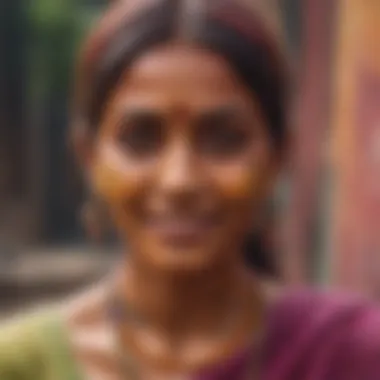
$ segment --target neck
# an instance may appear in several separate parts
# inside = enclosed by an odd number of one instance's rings
[[[151,328],[164,332],[173,336],[192,334],[212,333],[216,329],[226,329],[226,321],[235,316],[238,310],[242,310],[247,295],[252,293],[252,283],[243,264],[238,261],[217,265],[207,270],[190,273],[168,273],[131,260],[125,264],[121,289],[125,301],[133,312],[135,319]]]

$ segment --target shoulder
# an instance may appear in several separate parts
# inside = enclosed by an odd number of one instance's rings
[[[0,380],[45,380],[44,374],[57,372],[70,374],[73,378],[77,377],[77,364],[75,356],[75,348],[71,345],[78,340],[82,346],[83,337],[98,324],[101,314],[101,306],[104,299],[104,287],[97,286],[54,305],[0,324]],[[97,348],[99,344],[97,337],[91,340],[92,347]]]
[[[327,372],[336,379],[367,379],[380,378],[380,309],[369,300],[363,297],[330,292],[303,290],[284,292],[276,301],[273,306],[270,317],[271,323],[269,338],[268,353],[273,360],[277,360],[285,371],[298,366],[302,359],[303,365],[307,363],[308,371],[322,371]]]
[[[45,356],[46,352],[45,341],[45,337],[50,334],[49,330],[53,324],[59,319],[57,314],[48,311],[33,313],[7,321],[0,325],[0,380],[11,380],[15,379],[19,380],[40,379],[44,379],[41,375],[43,370],[42,366],[46,363]]]

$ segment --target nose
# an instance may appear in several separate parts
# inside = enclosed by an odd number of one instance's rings
[[[202,185],[201,174],[201,169],[199,166],[196,154],[192,150],[189,144],[185,141],[180,141],[175,144],[167,151],[162,160],[161,170],[157,174],[160,187],[162,192],[165,194],[182,198],[190,197],[199,192]]]

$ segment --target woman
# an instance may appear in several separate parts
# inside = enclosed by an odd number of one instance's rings
[[[74,113],[74,139],[79,161],[90,189],[106,205],[111,219],[128,249],[123,261],[107,281],[60,311],[52,311],[4,329],[0,337],[0,380],[59,379],[174,379],[359,380],[380,378],[380,315],[364,301],[300,291],[268,296],[261,288],[256,276],[249,266],[256,252],[250,236],[258,229],[262,212],[283,162],[287,136],[286,108],[287,94],[286,61],[276,24],[266,6],[242,0],[189,0],[130,0],[116,2],[89,39],[80,62]]]

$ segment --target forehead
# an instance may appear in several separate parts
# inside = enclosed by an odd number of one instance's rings
[[[185,105],[195,107],[203,107],[235,104],[248,106],[252,106],[254,102],[252,96],[238,78],[233,70],[223,58],[209,51],[194,47],[175,45],[169,45],[156,48],[146,53],[137,59],[129,68],[118,84],[113,99],[117,105],[125,105],[154,106]]]

